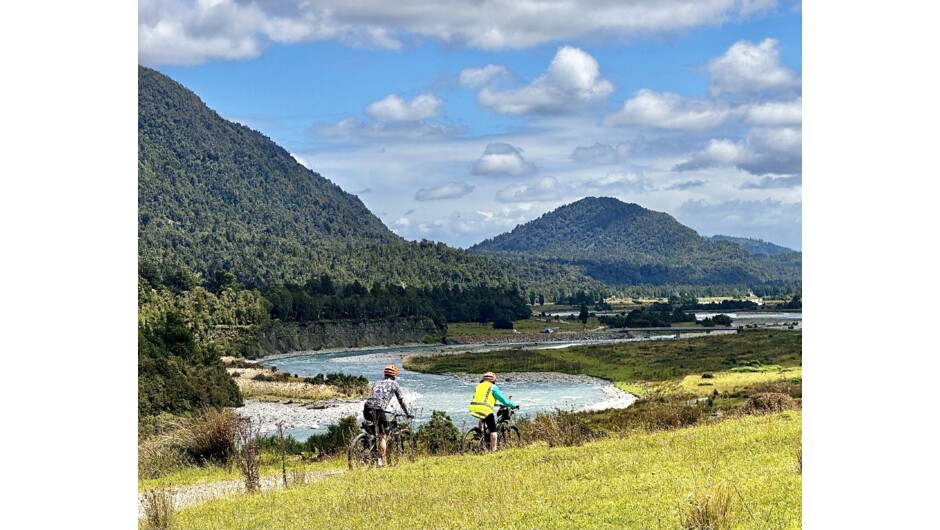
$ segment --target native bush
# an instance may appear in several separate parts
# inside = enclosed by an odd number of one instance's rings
[[[460,431],[449,416],[443,411],[433,409],[431,419],[419,427],[416,434],[417,439],[422,448],[431,454],[452,454],[460,451]]]

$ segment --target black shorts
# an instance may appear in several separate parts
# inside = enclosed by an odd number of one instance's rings
[[[493,413],[491,413],[482,420],[486,426],[490,433],[496,432],[497,428],[497,425],[495,417]]]
[[[388,432],[389,426],[389,422],[386,413],[382,410],[368,407],[364,407],[363,414],[365,420],[373,422],[378,428],[375,434],[383,434]]]

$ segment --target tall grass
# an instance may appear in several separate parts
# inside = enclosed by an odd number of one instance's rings
[[[174,527],[176,518],[175,495],[172,489],[152,489],[144,492],[145,527],[149,530],[170,530]]]
[[[734,501],[734,493],[731,487],[727,483],[719,482],[697,487],[686,497],[684,505],[680,507],[680,525],[683,530],[724,530],[732,528],[735,521]]]
[[[259,490],[260,486],[260,453],[257,440],[257,434],[253,429],[251,420],[248,418],[243,418],[239,421],[237,430],[238,438],[238,448],[236,461],[244,479],[246,491],[250,494]]]
[[[212,465],[229,466],[235,454],[239,416],[231,409],[218,409],[206,407],[190,415],[177,417],[166,420],[160,431],[143,440],[138,446],[138,477],[143,478],[155,478],[194,465]]]

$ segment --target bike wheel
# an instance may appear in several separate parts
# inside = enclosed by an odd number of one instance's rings
[[[509,448],[514,448],[521,447],[522,443],[521,431],[515,426],[503,425],[498,428],[498,449]]]
[[[465,453],[479,454],[485,452],[486,448],[483,434],[479,428],[474,427],[470,429],[464,434],[462,442],[462,451]]]
[[[361,433],[354,438],[350,443],[348,449],[348,466],[350,470],[360,469],[373,466],[375,463],[376,454],[375,439],[370,435],[365,433]]]

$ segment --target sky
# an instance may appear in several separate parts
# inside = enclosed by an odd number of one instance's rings
[[[521,1],[517,0],[401,1],[142,0],[138,4],[138,61],[179,81],[225,118],[256,129],[290,152],[297,161],[358,196],[393,231],[410,240],[430,239],[463,249],[586,196],[607,196],[669,214],[706,237],[718,234],[759,239],[802,251],[802,11],[800,2],[760,0]]]

